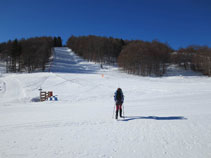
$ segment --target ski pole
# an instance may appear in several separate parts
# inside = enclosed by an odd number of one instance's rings
[[[123,107],[123,117],[125,117],[124,110],[124,104]]]

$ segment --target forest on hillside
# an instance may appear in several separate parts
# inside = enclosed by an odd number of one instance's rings
[[[46,65],[49,61],[49,60],[52,55],[52,48],[55,47],[61,47],[62,45],[62,41],[61,37],[35,37],[33,38],[17,40],[19,39],[12,40],[14,41],[9,40],[8,42],[0,43],[0,59],[6,62],[6,66],[7,72],[33,72],[37,70],[42,71],[44,71]]]
[[[72,36],[67,40],[67,46],[72,49],[75,53],[84,58],[90,61],[92,61],[109,64],[113,64],[117,63],[119,67],[128,73],[133,74],[145,76],[149,76],[153,75],[158,76],[162,76],[166,71],[168,65],[175,64],[187,70],[190,69],[194,71],[200,72],[207,76],[211,76],[211,49],[207,46],[196,46],[198,45],[189,46],[186,48],[181,48],[178,50],[173,50],[168,44],[164,43],[154,40],[150,42],[139,40],[126,40],[109,37],[110,38],[104,37],[89,35],[91,36],[78,36],[80,37]]]
[[[167,61],[168,63],[170,53],[173,51],[169,46],[158,41],[147,42],[141,41],[131,41],[113,38],[111,36],[110,38],[95,36],[82,36],[78,37],[72,36],[67,40],[67,46],[72,49],[75,53],[84,58],[90,61],[100,62],[101,63],[112,64],[116,63],[127,72],[133,74],[141,75],[145,76],[152,75],[162,76],[165,72],[166,66]]]
[[[196,71],[208,76],[211,76],[211,47],[194,45],[184,48],[180,48],[179,50],[173,50],[168,44],[155,40],[151,41],[151,42],[139,40],[126,40],[110,37],[105,37],[90,35],[88,36],[71,36],[67,41],[66,45],[73,50],[76,54],[89,61],[100,62],[98,63],[113,65],[117,65],[124,71],[128,73],[144,76],[160,76],[164,75],[168,66],[172,64],[182,67],[186,70],[191,70]],[[44,71],[47,63],[48,63],[53,52],[52,47],[62,47],[62,41],[61,37],[35,37],[31,38],[18,40],[18,39],[11,41],[0,43],[0,60],[6,62],[7,72],[25,72]]]
[[[211,48],[207,47],[209,46],[205,46],[191,45],[193,46],[189,46],[186,48],[180,48],[177,52],[172,54],[171,57],[171,63],[174,63],[182,67],[186,70],[190,69],[197,72],[200,72],[205,75],[210,76],[211,76]]]

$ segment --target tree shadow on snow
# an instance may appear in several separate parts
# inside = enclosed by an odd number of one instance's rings
[[[148,117],[142,116],[125,116],[123,120],[121,121],[128,121],[140,119],[145,119],[160,120],[186,120],[188,119],[182,116],[169,116],[165,117],[151,116],[146,116]]]

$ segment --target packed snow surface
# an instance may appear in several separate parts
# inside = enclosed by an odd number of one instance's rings
[[[83,157],[94,158],[98,157],[113,158],[211,158],[211,78],[192,73],[190,76],[177,74],[173,75],[169,72],[170,76],[160,77],[143,77],[126,74],[114,67],[105,66],[102,70],[99,64],[86,62],[77,56],[67,48],[55,48],[55,52],[53,61],[47,72],[26,74],[4,74],[0,79],[0,158],[79,158]],[[122,88],[125,97],[124,108],[125,119],[114,120],[113,115],[114,105],[113,96],[115,91],[118,87]],[[39,89],[41,88],[45,91],[53,91],[53,95],[57,95],[58,101],[39,101]],[[168,71],[172,71],[171,67]]]

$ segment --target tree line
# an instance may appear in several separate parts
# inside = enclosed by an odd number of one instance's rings
[[[125,44],[125,41],[121,39],[118,39],[110,37],[110,38],[96,36],[90,35],[88,36],[81,36],[77,37],[73,36],[70,37],[67,42],[67,46],[70,48],[77,54],[85,59],[86,59],[89,61],[93,61],[103,63],[113,64],[116,63],[118,57],[122,49]]]
[[[126,40],[109,37],[103,37],[90,35],[88,36],[71,36],[66,43],[68,47],[72,49],[77,54],[87,60],[107,64],[117,64],[122,70],[127,72],[127,73],[145,76],[149,76],[153,75],[158,76],[162,76],[166,71],[168,65],[175,64],[187,70],[190,69],[194,71],[200,72],[211,77],[211,49],[207,46],[189,46],[186,48],[181,48],[178,50],[174,50],[167,44],[154,40],[150,42],[139,40]],[[35,37],[33,38],[9,41],[8,42],[0,43],[0,59],[7,62],[7,72],[32,72],[38,70],[44,71],[46,65],[49,61],[49,59],[52,55],[52,47],[62,47],[62,41],[61,37]]]
[[[169,60],[170,54],[172,50],[167,44],[164,44],[158,41],[155,40],[151,42],[139,41],[133,41],[129,42],[127,46],[122,50],[119,57],[118,58],[118,65],[123,68],[123,69],[129,73],[138,75],[147,76],[154,75],[158,76],[162,76],[166,71],[167,64]]]
[[[171,59],[172,63],[175,63],[187,70],[190,69],[194,71],[200,72],[205,75],[210,76],[211,76],[211,48],[207,47],[209,46],[205,46],[191,45],[193,46],[189,46],[186,48],[181,48],[171,56]]]
[[[33,72],[37,70],[41,70],[44,71],[46,65],[49,61],[50,56],[52,56],[52,47],[60,47],[62,46],[62,42],[61,37],[35,37],[33,38],[17,40],[19,39],[12,40],[14,41],[9,40],[8,42],[0,43],[0,59],[6,61],[6,66],[7,72]]]
[[[149,42],[144,41],[140,40],[126,40],[109,37],[91,36],[81,36],[77,37],[72,35],[67,42],[67,46],[72,49],[75,53],[84,58],[88,60],[102,63],[113,64],[117,63],[119,67],[128,73],[133,74],[145,76],[149,76],[153,75],[157,76],[161,76],[165,74],[166,70],[169,65],[174,64],[187,70],[190,69],[194,71],[200,72],[206,75],[211,76],[211,49],[207,46],[189,46],[186,48],[181,48],[178,50],[173,50],[168,44],[160,42],[156,40]]]
[[[73,50],[77,54],[90,61],[94,61],[96,62],[112,64],[117,63],[123,70],[133,74],[148,76],[149,75],[156,75],[160,76],[165,73],[166,65],[168,61],[170,53],[173,50],[169,46],[158,41],[147,42],[141,41],[131,41],[120,39],[109,37],[110,38],[105,37],[93,36],[81,36],[77,37],[73,36],[67,40],[67,46]]]

